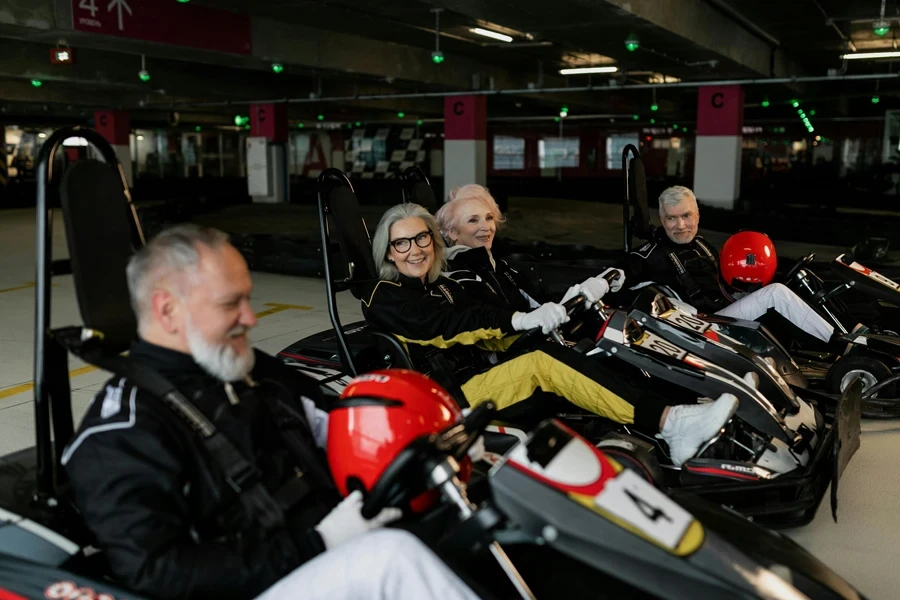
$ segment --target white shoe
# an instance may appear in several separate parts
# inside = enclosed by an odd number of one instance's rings
[[[734,414],[738,407],[738,400],[734,395],[725,393],[714,402],[700,405],[679,405],[671,407],[659,436],[668,443],[672,461],[675,466],[680,466],[695,455],[700,446],[717,435],[725,424]]]
[[[757,373],[753,372],[747,372],[743,378],[744,382],[754,389],[758,389],[759,381],[759,377]]]

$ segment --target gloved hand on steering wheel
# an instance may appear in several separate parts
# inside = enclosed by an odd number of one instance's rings
[[[514,330],[519,331],[527,331],[536,328],[540,328],[545,335],[554,330],[564,323],[568,322],[569,318],[564,308],[559,304],[549,302],[528,313],[517,312],[513,315],[511,324]]]
[[[365,519],[361,513],[363,502],[362,491],[354,490],[327,515],[320,521],[316,528],[323,540],[326,549],[331,549],[357,536],[378,528],[398,519],[402,516],[401,508],[389,507],[382,509],[380,513],[370,520]]]
[[[605,296],[610,290],[610,286],[606,280],[595,277],[592,277],[579,284],[574,285],[569,288],[559,304],[564,304],[570,299],[580,294],[584,294],[588,304],[594,304]]]
[[[614,268],[609,268],[594,278],[595,279],[601,279],[605,282],[607,282],[606,278],[609,273],[618,272],[618,278],[614,279],[608,288],[614,293],[618,292],[624,284],[626,279],[624,271],[622,269]]]

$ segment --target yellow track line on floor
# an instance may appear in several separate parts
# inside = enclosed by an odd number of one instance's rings
[[[18,286],[4,289],[0,289],[0,294],[8,292],[14,291],[31,288],[35,287],[35,282],[26,282],[25,284]]]
[[[313,307],[301,305],[297,305],[276,303],[266,303],[270,308],[255,314],[257,319],[288,310],[300,310],[304,311],[313,310]],[[0,390],[0,400],[9,397],[32,390],[35,386],[33,381],[2,390]],[[69,378],[75,377],[98,370],[95,366],[88,365],[69,371]],[[0,290],[1,293],[10,290]],[[29,286],[22,287],[33,287],[33,283]]]

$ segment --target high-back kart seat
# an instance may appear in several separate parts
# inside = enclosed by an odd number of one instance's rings
[[[626,253],[631,251],[634,237],[644,240],[651,239],[656,229],[650,222],[650,211],[649,211],[645,169],[638,149],[634,145],[630,144],[623,149],[622,162],[623,173],[625,173],[623,210],[624,216],[624,248]],[[629,153],[633,154],[632,159],[628,160]]]
[[[405,202],[419,204],[433,214],[438,210],[439,206],[436,196],[424,171],[419,166],[412,166],[403,171],[400,176],[402,184],[403,200]]]
[[[336,299],[337,292],[349,290],[354,297],[361,300],[365,293],[378,278],[372,254],[370,237],[351,183],[344,173],[338,169],[328,168],[322,172],[318,179],[319,190],[318,195],[320,228],[326,284],[328,309],[338,346],[338,355],[345,370],[354,377],[364,371],[347,340],[346,331],[359,329],[366,322],[358,322],[344,327],[341,322]],[[368,327],[381,356],[387,357],[386,363],[404,368],[413,369],[408,355],[394,335]],[[332,236],[337,239],[345,277],[338,277],[332,250]]]

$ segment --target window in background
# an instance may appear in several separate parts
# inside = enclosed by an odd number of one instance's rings
[[[580,154],[580,138],[576,137],[568,138],[550,138],[539,140],[538,145],[538,151],[540,168],[544,169],[549,168],[576,168],[579,166]]]
[[[521,170],[525,168],[525,142],[524,138],[505,136],[494,136],[493,141],[493,168],[496,170]]]
[[[638,134],[611,134],[606,141],[606,168],[612,170],[621,170],[622,162],[622,153],[624,149],[628,144],[633,144],[636,148],[639,143]]]

